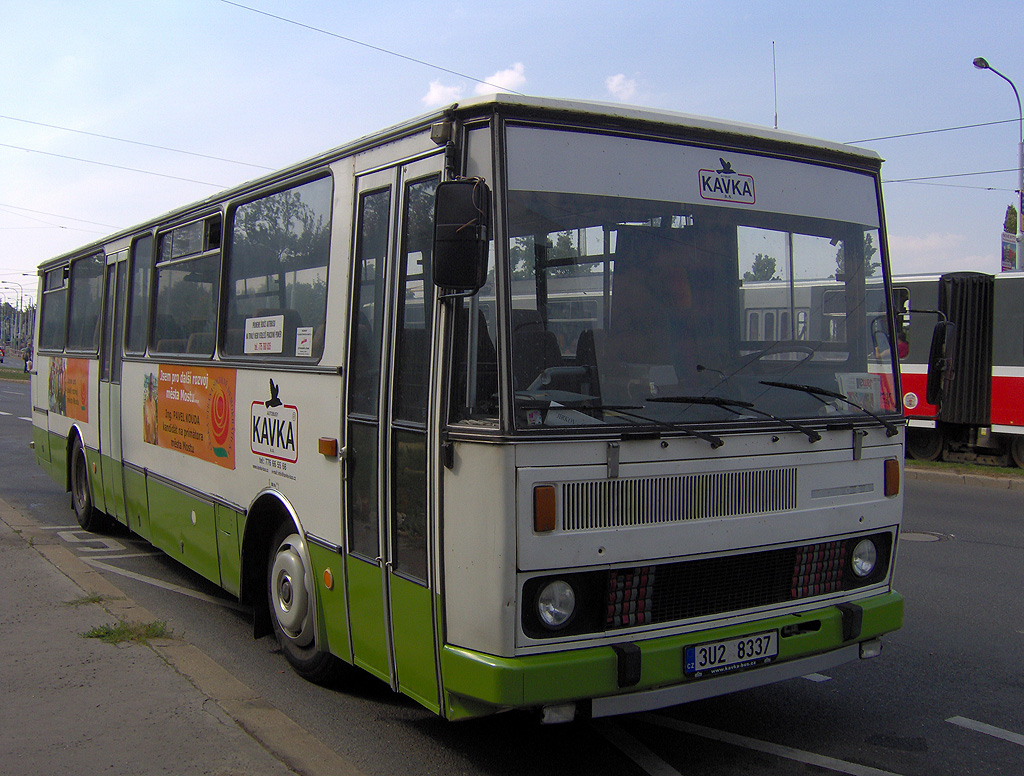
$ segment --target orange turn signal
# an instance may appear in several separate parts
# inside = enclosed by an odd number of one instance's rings
[[[895,496],[900,492],[901,480],[900,465],[898,459],[892,458],[884,460],[884,495],[887,497]]]
[[[556,525],[556,494],[554,485],[537,485],[534,489],[534,531],[539,532],[549,532],[554,530]]]

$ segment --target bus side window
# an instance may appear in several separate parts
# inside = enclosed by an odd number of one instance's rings
[[[227,355],[263,359],[294,358],[319,361],[323,351],[323,337],[313,336],[318,328],[322,333],[326,320],[327,280],[331,224],[332,178],[324,177],[242,203],[232,212],[226,274],[227,310],[222,352]],[[248,320],[273,318],[281,328],[281,336],[272,351],[246,350],[245,330]]]
[[[39,341],[38,345],[41,350],[62,350],[65,343],[67,312],[67,267],[63,266],[46,272],[43,279],[43,290],[39,330]]]
[[[69,289],[68,328],[67,349],[97,353],[99,341],[100,312],[102,304],[104,282],[105,256],[100,253],[75,261],[71,265]]]

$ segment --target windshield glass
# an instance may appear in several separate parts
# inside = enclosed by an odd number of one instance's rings
[[[703,425],[867,415],[854,405],[806,387],[840,393],[872,412],[894,411],[893,368],[880,248],[878,199],[872,175],[789,160],[640,139],[513,126],[508,129],[508,257],[511,282],[510,341],[516,427],[523,429],[607,425]]]

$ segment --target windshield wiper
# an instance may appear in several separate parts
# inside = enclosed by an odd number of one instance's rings
[[[819,441],[821,437],[818,432],[806,426],[784,418],[779,417],[769,412],[759,409],[750,402],[734,399],[712,396],[669,396],[667,397],[651,397],[649,401],[660,402],[711,405],[732,411],[737,415],[741,415],[737,408],[748,410],[764,417],[770,418],[806,435],[811,443]]]
[[[824,404],[829,404],[823,397],[827,397],[831,399],[837,399],[859,410],[875,420],[885,428],[887,437],[892,437],[899,433],[897,428],[894,424],[871,411],[841,393],[820,387],[803,384],[773,381],[759,381],[764,385],[803,392],[815,397]]]
[[[658,426],[671,431],[679,431],[686,435],[708,442],[712,449],[716,449],[724,444],[724,441],[718,436],[677,424],[671,424],[638,413],[627,411],[621,407],[611,408],[613,412],[645,422],[653,423]],[[642,409],[642,407],[628,408],[629,409]]]
[[[714,450],[722,446],[725,442],[718,436],[676,424],[672,424],[634,412],[644,407],[636,405],[608,405],[597,403],[595,397],[563,391],[540,391],[528,393],[520,392],[516,395],[516,406],[526,409],[548,409],[554,406],[587,413],[608,412],[652,424],[668,431],[677,431],[689,436],[706,441]]]

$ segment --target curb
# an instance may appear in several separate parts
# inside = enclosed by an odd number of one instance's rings
[[[928,469],[916,469],[909,467],[904,467],[905,480],[912,479],[929,482],[954,482],[970,486],[1005,490],[1024,491],[1024,478],[956,472],[950,472]]]
[[[172,638],[150,639],[148,645],[159,657],[212,701],[243,730],[286,766],[302,776],[365,776],[350,761],[339,755],[238,679],[194,645]],[[51,531],[43,530],[37,521],[0,499],[0,519],[22,538],[29,547],[54,566],[86,593],[104,597],[99,605],[116,618],[136,622],[149,622],[158,618],[128,597],[125,593],[61,544]]]

